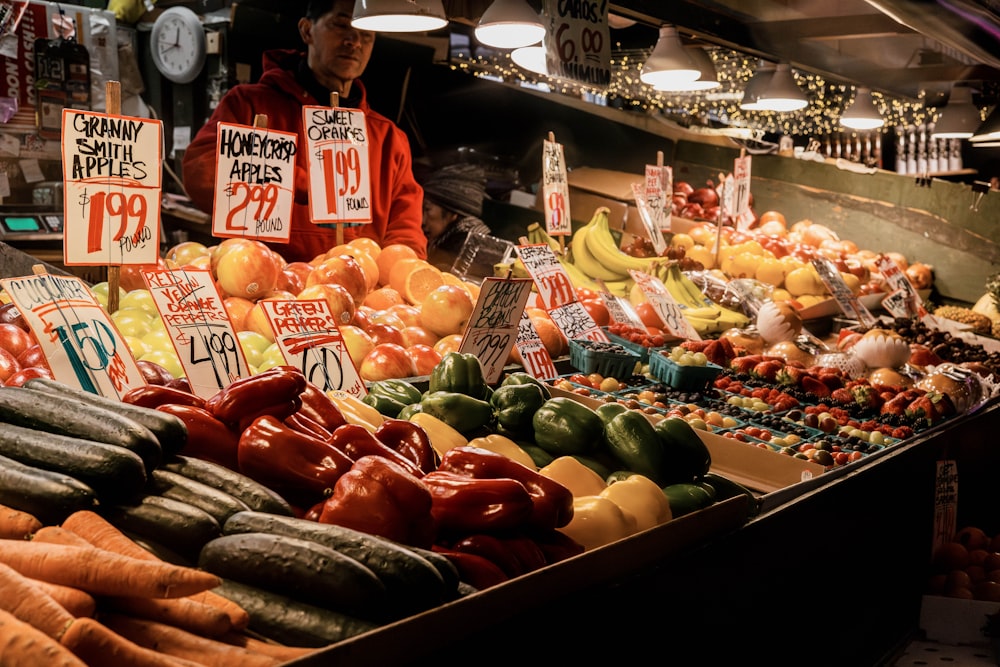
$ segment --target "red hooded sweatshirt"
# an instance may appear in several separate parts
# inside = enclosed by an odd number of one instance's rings
[[[182,165],[184,186],[195,205],[206,212],[213,211],[217,146],[217,124],[221,121],[251,126],[256,114],[266,114],[268,128],[297,133],[298,139],[295,172],[295,189],[290,242],[268,244],[289,261],[309,261],[336,245],[336,229],[317,226],[310,221],[306,140],[302,130],[302,107],[306,105],[328,105],[330,100],[318,101],[296,80],[296,72],[306,54],[292,50],[272,50],[264,54],[263,73],[258,83],[236,85],[224,96],[208,121],[198,132],[184,154]],[[426,238],[421,229],[423,192],[413,175],[411,151],[407,136],[392,121],[372,110],[368,104],[364,85],[357,79],[352,84],[352,93],[361,95],[357,108],[365,113],[368,133],[370,169],[372,224],[344,227],[344,242],[359,236],[371,237],[383,246],[394,243],[404,244],[414,249],[421,258],[426,258]]]

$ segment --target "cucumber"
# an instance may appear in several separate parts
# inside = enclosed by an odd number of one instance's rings
[[[372,571],[359,562],[331,548],[313,541],[273,533],[253,532],[224,535],[206,543],[200,553],[197,564],[199,568],[224,578],[286,595],[296,600],[371,621],[383,620],[386,598],[385,586]]]
[[[435,564],[411,548],[383,538],[346,527],[297,518],[280,516],[257,512],[240,512],[230,517],[223,526],[223,534],[234,534],[259,532],[277,534],[316,542],[352,558],[368,568],[380,579],[386,588],[388,614],[398,616],[404,616],[431,608],[454,598],[454,590],[457,585],[457,573],[453,582],[444,579]]]
[[[320,648],[378,628],[378,624],[356,618],[331,610],[303,603],[286,596],[223,578],[223,583],[212,590],[245,609],[250,617],[249,629],[267,639],[289,646],[312,648]]]
[[[165,462],[163,469],[180,474],[184,476],[221,490],[242,501],[252,510],[286,516],[294,516],[294,511],[287,501],[271,489],[242,474],[215,463],[189,456],[178,455]]]
[[[68,475],[82,482],[92,488],[100,500],[116,502],[132,498],[141,493],[147,481],[147,477],[143,460],[135,453],[115,445],[45,432],[30,428],[8,424],[0,428],[0,454],[30,466]]]
[[[250,510],[248,506],[240,500],[219,489],[167,470],[157,469],[150,474],[150,489],[156,495],[184,502],[203,510],[213,517],[221,527],[233,513]]]
[[[156,437],[148,428],[129,418],[112,411],[75,399],[36,389],[12,386],[0,386],[0,421],[51,433],[97,441],[120,446],[132,451],[143,459],[147,473],[159,465],[162,458],[162,448]]]
[[[122,402],[121,400],[103,396],[73,387],[53,379],[39,377],[27,380],[22,386],[31,389],[36,389],[77,399],[95,406],[105,408],[132,419],[150,430],[158,440],[164,452],[168,454],[180,452],[186,442],[188,433],[186,424],[176,416],[151,408]]]
[[[701,480],[711,485],[715,489],[716,495],[715,499],[717,502],[741,495],[746,495],[748,499],[750,517],[755,516],[759,513],[760,502],[757,496],[749,489],[743,485],[715,472],[707,472]]]
[[[33,515],[45,525],[59,525],[68,515],[81,510],[96,510],[98,501],[97,494],[89,486],[71,476],[30,466],[4,456],[0,456],[0,505],[4,505]]]
[[[105,505],[98,512],[123,532],[133,533],[143,538],[167,545],[181,556],[193,562],[197,561],[198,554],[205,543],[221,535],[221,528],[216,520],[203,510],[183,502],[155,495],[145,495],[139,502],[131,504]]]
[[[445,584],[445,589],[448,593],[450,597],[461,596],[460,589],[462,583],[460,574],[457,568],[453,562],[445,556],[429,549],[425,549],[417,547],[406,547],[419,556],[423,557],[437,569]]]

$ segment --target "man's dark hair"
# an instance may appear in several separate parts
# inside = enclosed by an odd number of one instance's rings
[[[335,4],[336,0],[309,0],[306,9],[305,17],[311,20],[315,20],[332,10]]]

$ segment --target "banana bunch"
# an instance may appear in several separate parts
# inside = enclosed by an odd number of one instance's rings
[[[563,254],[563,249],[560,245],[559,241],[551,237],[547,232],[544,226],[537,222],[528,225],[526,238],[530,244],[547,244],[557,256]]]
[[[685,276],[675,261],[658,268],[655,274],[661,281],[681,308],[685,317],[696,331],[703,336],[724,331],[733,327],[741,328],[747,326],[750,320],[746,315],[716,303],[704,294],[692,280]]]
[[[661,262],[660,258],[641,258],[631,256],[621,251],[611,232],[609,221],[610,208],[598,207],[590,221],[574,233],[570,246],[573,263],[588,276],[608,282],[624,281],[630,278],[629,270],[633,269],[649,273],[652,267]]]
[[[609,273],[597,274],[586,271],[576,260],[575,246],[576,233],[573,237],[574,251],[572,259],[565,254],[561,252],[559,242],[551,237],[540,223],[531,223],[527,228],[527,241],[532,244],[548,244],[557,257],[576,288],[583,288],[602,292],[602,288],[597,279],[602,280],[607,291],[616,296],[627,297],[633,282],[627,271],[624,276]],[[607,222],[607,208],[604,215]]]

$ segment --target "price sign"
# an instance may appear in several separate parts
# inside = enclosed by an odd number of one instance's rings
[[[660,230],[661,226],[655,217],[658,211],[660,219],[663,215],[662,199],[651,203],[645,198],[642,184],[632,183],[633,196],[642,224],[647,236],[651,241],[657,254],[661,256],[668,246]]]
[[[692,340],[701,340],[700,336],[688,320],[683,316],[683,310],[659,279],[646,273],[634,270],[630,270],[631,275],[663,322],[668,332],[677,337]]]
[[[555,0],[543,0],[542,14],[548,22],[543,41],[546,52],[547,71],[549,76],[580,82],[599,89],[605,89],[611,84],[611,44],[608,20],[608,2],[583,4],[571,3]]]
[[[879,255],[876,259],[876,266],[888,285],[893,289],[889,291],[901,291],[905,297],[905,305],[906,315],[892,314],[896,317],[913,317],[922,318],[928,314],[919,295],[903,271],[891,258],[885,255]],[[883,304],[889,312],[893,312],[883,298]]]
[[[159,258],[162,130],[160,121],[108,115],[65,108],[62,121],[62,161],[64,185],[64,265],[122,265],[155,264]]]
[[[372,217],[368,131],[364,113],[355,109],[315,106],[303,106],[303,124],[307,141],[310,188],[310,213],[313,223],[372,223]]]
[[[526,312],[523,310],[518,325],[518,329],[515,344],[521,357],[524,368],[533,377],[544,380],[555,378],[558,374],[550,355],[540,339],[534,326]]]
[[[221,122],[218,126],[216,179],[212,234],[216,237],[240,237],[272,242],[288,242],[290,238],[291,215],[293,206],[295,161],[297,150],[297,134]]]
[[[100,304],[86,285],[79,278],[41,274],[33,276],[0,280],[2,286],[22,314],[39,343],[54,378],[66,384],[103,396],[118,398],[129,390],[147,384],[128,346]]]
[[[847,317],[856,319],[868,329],[875,325],[875,319],[868,310],[855,296],[845,282],[836,266],[830,259],[823,257],[818,257],[811,260],[821,279],[837,302],[841,310]]]
[[[735,159],[733,179],[734,192],[732,202],[732,216],[738,230],[748,230],[754,221],[754,215],[750,207],[751,163],[751,156],[745,155]]]
[[[566,337],[568,340],[581,339],[603,342],[609,342],[609,338],[602,328],[595,322],[589,313],[579,301],[574,301],[557,308],[548,311],[549,316]]]
[[[673,191],[672,168],[668,166],[656,165],[645,165],[645,197],[651,216],[660,232],[672,232],[672,201]]]
[[[645,329],[645,325],[642,321],[635,309],[629,301],[605,291],[597,292],[608,311],[612,321],[627,324]]]
[[[275,340],[287,364],[300,369],[308,380],[326,392],[332,390],[344,391],[355,396],[363,397],[367,392],[354,363],[348,352],[336,320],[325,300],[320,299],[261,301],[262,308],[275,334]]]
[[[563,146],[555,141],[545,140],[543,146],[542,175],[544,211],[546,230],[550,236],[566,236],[572,233],[571,224],[568,181],[564,156]]]
[[[476,305],[463,336],[460,352],[473,354],[480,360],[487,383],[492,384],[499,380],[504,366],[518,335],[520,321],[530,294],[532,281],[528,279],[507,279],[487,276],[482,283]]]
[[[187,269],[183,270],[143,270],[142,275],[153,297],[155,305],[165,324],[170,338],[194,394],[207,399],[237,379],[250,376],[250,372],[245,356],[209,269]]]

